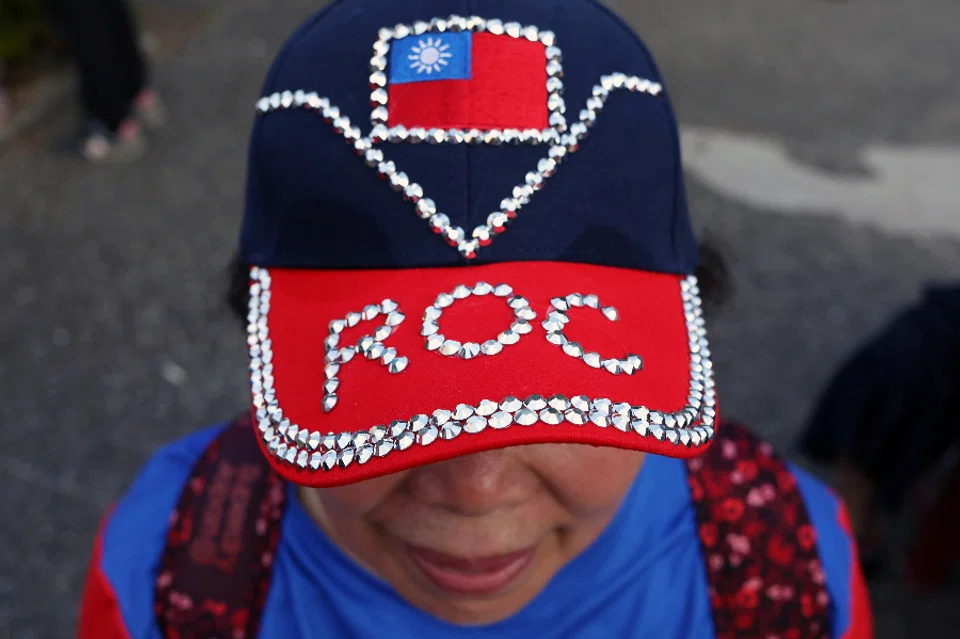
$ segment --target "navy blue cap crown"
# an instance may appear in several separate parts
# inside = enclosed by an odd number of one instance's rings
[[[339,0],[329,5],[295,32],[281,50],[266,79],[251,140],[241,256],[248,263],[263,266],[336,269],[438,267],[516,261],[562,261],[615,266],[669,273],[693,273],[697,253],[686,206],[676,122],[652,56],[632,31],[606,9],[592,0]],[[524,67],[532,43],[541,46],[534,69]],[[400,115],[424,120],[396,124]]]

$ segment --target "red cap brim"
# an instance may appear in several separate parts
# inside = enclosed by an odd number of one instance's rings
[[[575,443],[611,446],[685,458],[703,452],[713,439],[716,399],[695,278],[573,263],[522,262],[462,268],[343,271],[252,268],[250,319],[251,389],[257,433],[269,461],[287,480],[317,487],[346,484],[482,450],[532,443]]]

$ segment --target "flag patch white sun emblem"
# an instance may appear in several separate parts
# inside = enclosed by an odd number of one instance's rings
[[[428,37],[412,47],[408,59],[412,61],[409,67],[419,74],[425,73],[430,74],[441,71],[443,67],[449,65],[449,59],[454,55],[449,51],[450,45],[443,42],[441,38]]]

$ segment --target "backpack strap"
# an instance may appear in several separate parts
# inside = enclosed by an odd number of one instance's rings
[[[704,455],[687,461],[689,486],[692,494],[706,569],[716,637],[724,639],[747,636],[801,639],[829,639],[831,632],[831,602],[816,545],[816,535],[794,476],[768,443],[762,441],[741,425],[726,422],[717,431],[717,439]]]
[[[255,439],[250,417],[244,416],[236,420],[216,437],[195,465],[173,512],[155,591],[155,612],[162,636],[168,639],[251,639],[256,636],[271,577],[273,557],[279,540],[282,516],[286,500],[286,484],[270,467]]]

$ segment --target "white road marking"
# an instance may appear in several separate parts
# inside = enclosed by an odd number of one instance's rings
[[[725,197],[759,208],[784,213],[831,213],[853,222],[874,225],[891,231],[913,235],[949,234],[960,237],[960,146],[905,146],[871,145],[862,150],[862,163],[871,173],[865,177],[836,176],[799,163],[788,156],[782,144],[772,138],[737,134],[724,130],[689,126],[682,128],[682,143],[685,167],[694,176]]]

